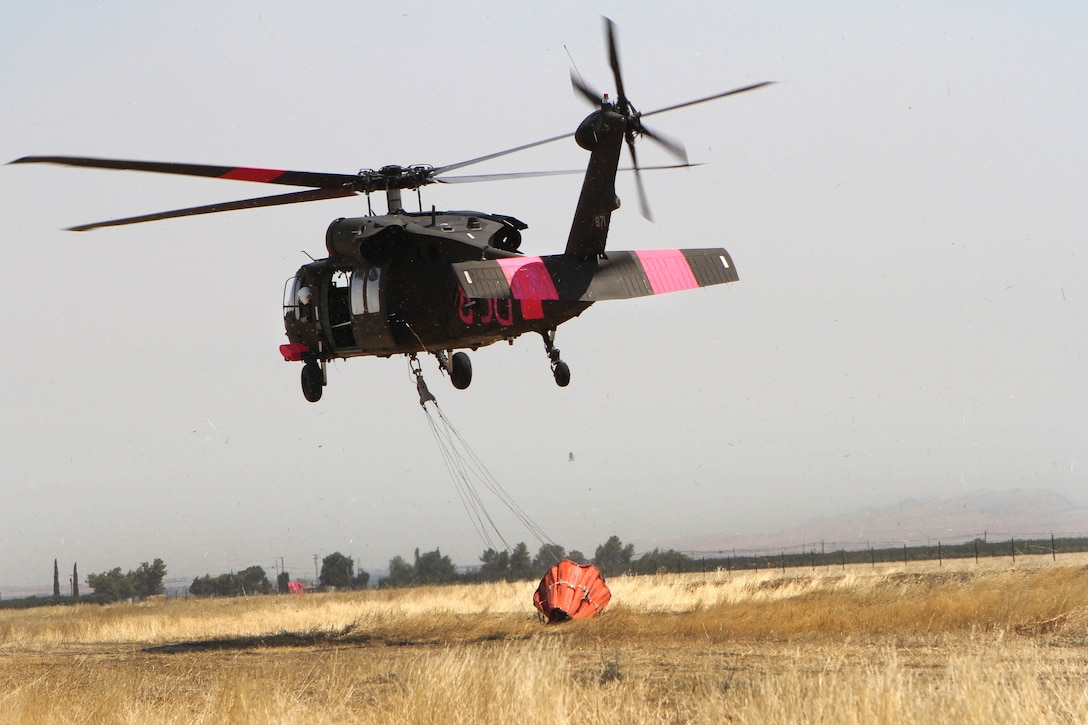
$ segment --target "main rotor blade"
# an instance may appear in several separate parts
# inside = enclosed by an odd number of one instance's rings
[[[774,84],[774,81],[762,82],[720,93],[710,96],[658,109],[641,114],[642,118],[706,102],[757,89],[766,86]]]
[[[554,142],[560,140],[573,137],[575,132],[568,133],[533,142],[482,156],[437,168],[434,172],[435,176],[457,169],[539,146]]]
[[[356,174],[324,173],[260,168],[66,156],[25,156],[8,164],[45,163],[81,167],[139,171],[180,175],[228,179],[330,190],[338,192],[329,197],[318,196],[314,198],[331,198],[352,193],[344,188],[350,184],[358,191],[372,191],[388,188],[388,182],[381,176],[382,184],[375,185],[372,178]],[[416,186],[434,181],[437,175],[575,136],[573,132],[554,136],[430,170],[425,179],[415,179]],[[774,82],[763,82],[640,114],[640,118],[686,107],[763,87]],[[606,18],[613,69],[616,76],[620,107],[626,111],[629,107],[619,74],[619,64],[613,24]],[[642,127],[642,133],[659,142],[679,158],[686,159],[682,146]],[[596,105],[602,100],[593,90],[572,76],[572,81],[579,92]],[[251,204],[255,206],[296,202],[286,201],[267,204]],[[130,223],[149,220],[138,216]],[[223,207],[197,213],[214,213]],[[99,225],[89,225],[85,228],[112,225],[108,223]]]
[[[556,170],[468,175],[436,178],[435,182],[449,184],[470,183],[540,177],[581,174],[585,174],[585,169],[568,169],[566,170]],[[660,170],[686,168],[692,168],[703,164],[679,164],[644,167],[640,170]],[[618,168],[619,172],[633,171],[633,168]]]
[[[575,136],[572,132],[559,135],[467,160],[437,168],[433,174],[437,176],[461,168],[525,150]],[[662,108],[646,113],[640,114],[640,118],[706,102],[756,89],[775,83],[771,81],[758,83],[702,98]],[[659,133],[648,132],[643,127],[643,133],[659,142],[679,158],[686,159],[686,152],[679,143],[664,139]],[[593,90],[572,75],[572,84],[581,94],[596,105],[602,100]]]
[[[585,169],[570,169],[568,170],[556,170],[521,172],[496,173],[473,175],[463,175],[448,177],[440,177],[435,179],[438,183],[447,184],[476,183],[481,182],[552,176],[569,175],[584,173]]]
[[[352,196],[357,193],[349,187],[327,189],[315,189],[270,196],[168,211],[120,219],[106,221],[70,227],[68,231],[85,231],[102,227],[119,226],[180,217],[215,213],[243,209],[256,208],[297,203]]]
[[[223,166],[83,157],[61,156],[26,156],[10,162],[10,164],[33,163],[45,163],[81,167],[138,171],[239,180],[255,182],[328,189],[339,188],[358,180],[356,175],[308,172],[229,166]]]

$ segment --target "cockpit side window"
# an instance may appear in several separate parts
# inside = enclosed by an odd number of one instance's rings
[[[298,320],[302,318],[302,300],[300,300],[300,294],[304,289],[308,294],[309,290],[305,281],[300,275],[291,278],[286,281],[284,291],[283,308],[284,316]],[[311,300],[306,300],[307,305]]]

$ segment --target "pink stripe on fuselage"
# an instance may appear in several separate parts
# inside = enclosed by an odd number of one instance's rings
[[[688,262],[679,249],[673,249],[667,250],[636,250],[635,252],[649,281],[652,290],[655,295],[695,288],[699,286]]]
[[[282,170],[263,169],[242,167],[237,167],[219,177],[225,179],[240,180],[258,182],[269,182],[281,176],[286,172]]]
[[[555,284],[540,257],[520,257],[518,258],[503,258],[495,260],[503,271],[511,290],[511,294],[514,299],[527,300],[559,300]]]

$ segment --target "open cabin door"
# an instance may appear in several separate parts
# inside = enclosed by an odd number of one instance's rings
[[[351,276],[350,295],[351,316],[355,342],[362,351],[368,353],[380,353],[386,350],[392,352],[395,346],[388,322],[387,295],[383,281],[387,278],[381,265],[360,265],[354,269]]]
[[[353,333],[352,314],[349,288],[351,277],[349,270],[337,269],[327,273],[322,289],[321,307],[323,312],[320,319],[325,337],[330,341],[333,350],[339,353],[351,353],[357,351],[358,347]]]

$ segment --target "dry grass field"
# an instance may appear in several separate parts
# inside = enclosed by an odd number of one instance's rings
[[[866,567],[613,578],[613,600],[603,617],[560,625],[542,626],[530,604],[534,584],[506,584],[225,600],[173,600],[135,605],[59,607],[0,612],[0,721],[33,723],[262,722],[338,723],[541,722],[935,723],[1088,723],[1088,555],[1030,559],[950,562],[873,569]]]

